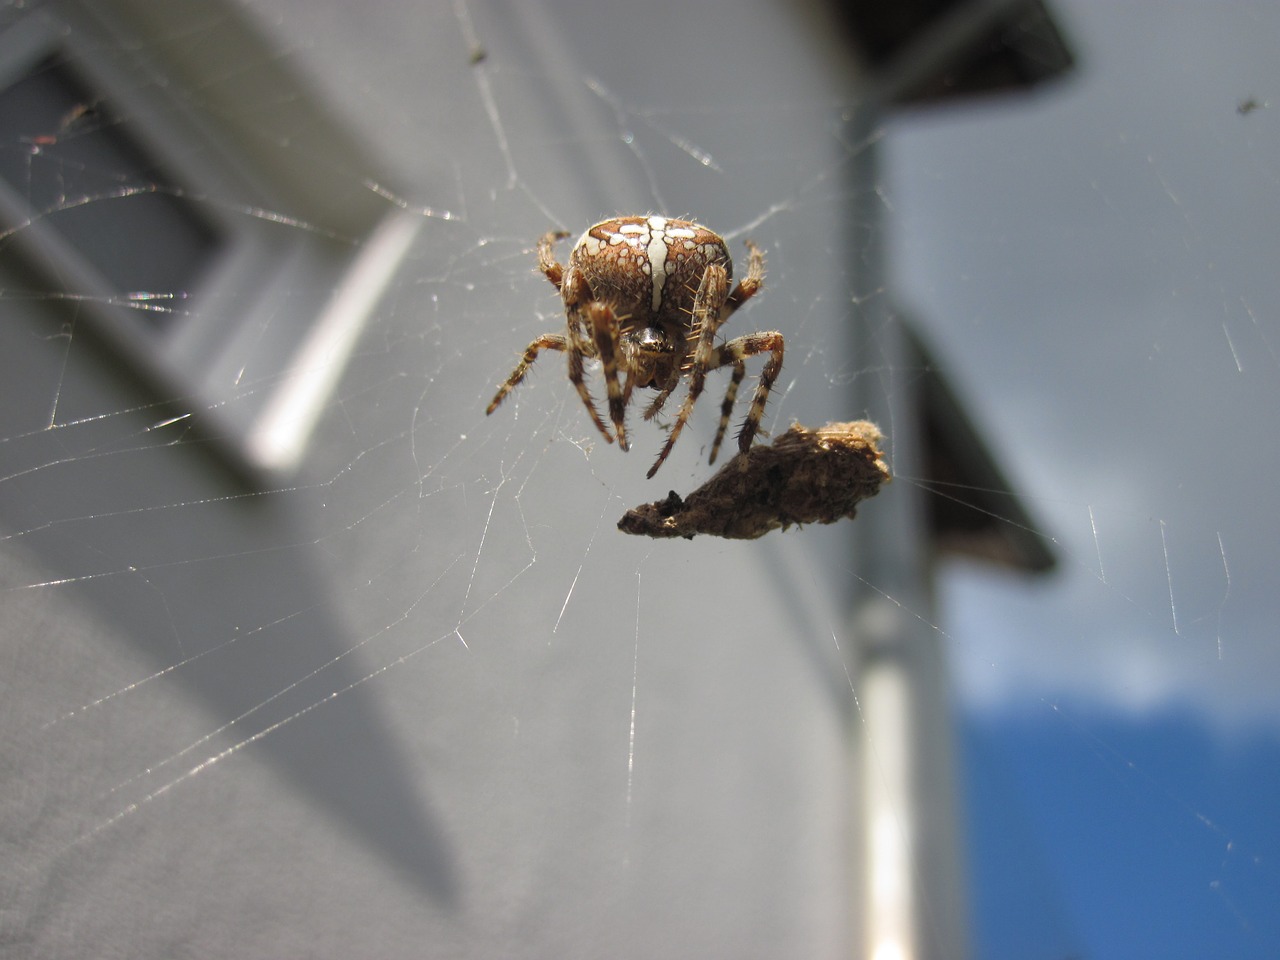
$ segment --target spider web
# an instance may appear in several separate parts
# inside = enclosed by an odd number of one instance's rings
[[[654,482],[642,478],[664,435],[631,412],[632,452],[603,444],[552,356],[488,419],[483,408],[530,339],[563,323],[552,290],[534,268],[533,242],[549,228],[577,231],[604,216],[652,211],[693,216],[725,234],[741,268],[747,238],[768,251],[766,286],[724,331],[782,330],[788,349],[764,428],[856,418],[854,385],[888,396],[921,375],[854,356],[848,329],[863,316],[910,311],[1059,559],[1059,573],[1034,583],[963,563],[940,568],[935,605],[862,581],[943,639],[950,662],[965,781],[978,955],[1128,956],[1137,942],[1166,955],[1266,956],[1276,943],[1276,745],[1276,474],[1278,174],[1270,7],[1178,8],[1165,20],[1078,1],[1054,5],[1082,61],[1076,77],[1044,94],[899,115],[855,134],[856,105],[827,45],[781,4],[699,11],[466,3],[355,8],[262,0],[248,7],[273,49],[385,163],[389,177],[366,187],[422,224],[325,408],[298,474],[255,490],[231,480],[191,423],[105,360],[69,303],[61,327],[29,322],[21,289],[1,289],[6,358],[40,386],[6,402],[0,437],[5,863],[0,944],[28,955],[119,954],[466,956],[848,955],[847,735],[858,728],[860,680],[845,658],[856,522],[738,542],[650,543],[615,531],[625,509],[704,481],[722,373]],[[234,194],[207,201],[306,234],[317,227]],[[203,308],[184,291],[152,290],[144,302],[181,316]],[[891,490],[945,498],[947,489],[901,474]],[[872,150],[882,172],[870,188],[852,175]],[[888,278],[867,267],[876,245],[887,244]],[[870,199],[878,219],[848,221]],[[0,7],[0,29],[27,13]],[[68,194],[58,207],[108,201]]]

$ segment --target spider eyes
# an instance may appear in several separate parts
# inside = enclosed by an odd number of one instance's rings
[[[669,336],[662,330],[652,327],[647,327],[634,335],[634,344],[639,350],[656,353],[670,352],[673,348]]]

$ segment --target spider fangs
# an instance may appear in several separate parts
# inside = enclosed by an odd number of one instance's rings
[[[548,232],[538,243],[538,266],[562,297],[568,325],[564,334],[547,333],[531,342],[508,379],[502,384],[485,412],[490,415],[525,377],[540,351],[552,350],[568,354],[568,375],[599,432],[611,443],[615,436],[623,450],[629,449],[624,416],[636,387],[658,390],[643,417],[652,420],[683,380],[688,378],[688,392],[662,449],[647,476],[652,477],[667,458],[704,388],[707,373],[725,366],[733,367],[709,461],[714,463],[729,421],[748,356],[770,353],[738,437],[739,451],[746,452],[759,428],[770,389],[782,369],[784,338],[776,331],[750,333],[716,345],[717,332],[730,316],[761,289],[765,257],[750,241],[747,275],[730,291],[733,264],[723,238],[696,222],[653,216],[627,216],[604,221],[588,229],[574,245],[566,267],[555,260],[553,246],[566,233]],[[601,365],[613,435],[599,412],[584,379],[584,360],[597,357]]]

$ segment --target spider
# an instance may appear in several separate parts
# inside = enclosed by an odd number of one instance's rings
[[[715,463],[745,371],[744,359],[769,352],[748,413],[737,435],[739,450],[745,454],[759,428],[769,393],[783,363],[784,339],[778,331],[750,333],[716,345],[716,334],[732,314],[760,290],[764,275],[764,254],[748,240],[748,274],[730,291],[733,263],[723,237],[696,222],[653,216],[628,216],[603,221],[588,229],[572,248],[566,268],[556,261],[552,246],[569,234],[554,231],[542,236],[537,247],[538,267],[560,294],[566,311],[567,332],[544,334],[531,342],[508,379],[502,384],[485,412],[490,415],[525,377],[541,350],[552,350],[568,354],[568,375],[598,431],[611,443],[615,436],[622,450],[629,449],[624,415],[638,386],[659,391],[644,413],[645,421],[654,418],[687,374],[689,389],[662,449],[647,475],[651,479],[670,453],[705,386],[706,373],[727,366],[733,367],[709,461]],[[584,380],[584,359],[599,358],[605,385],[611,434]]]

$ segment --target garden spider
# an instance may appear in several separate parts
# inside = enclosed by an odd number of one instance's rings
[[[750,333],[716,345],[716,334],[728,318],[760,289],[764,275],[764,254],[748,241],[748,274],[730,291],[733,261],[721,236],[695,222],[652,216],[631,216],[606,220],[588,229],[573,247],[566,268],[554,259],[553,244],[568,234],[551,231],[538,242],[538,266],[561,295],[568,325],[565,334],[547,333],[530,343],[513,372],[500,387],[485,412],[490,415],[527,374],[538,353],[548,349],[568,354],[568,375],[599,432],[611,443],[615,435],[622,450],[629,448],[625,425],[625,412],[636,387],[658,390],[643,417],[652,420],[687,375],[690,387],[664,445],[647,476],[652,477],[667,458],[704,389],[707,372],[728,366],[733,367],[709,461],[714,462],[725,433],[748,357],[769,352],[749,410],[738,434],[739,451],[746,452],[759,428],[769,393],[783,363],[784,338],[776,331]],[[584,359],[600,359],[613,435],[599,412],[584,379]]]

